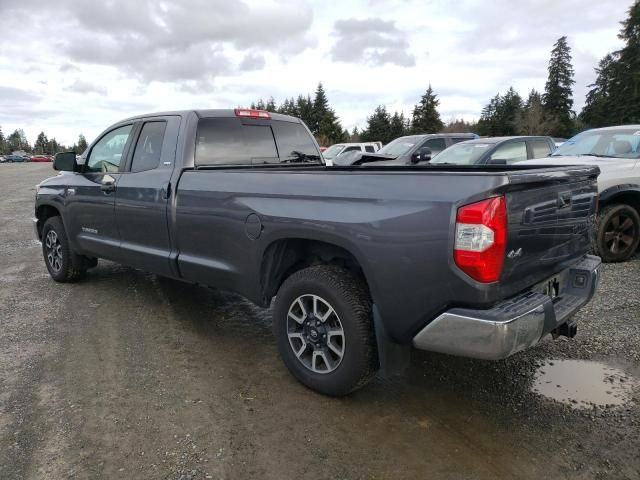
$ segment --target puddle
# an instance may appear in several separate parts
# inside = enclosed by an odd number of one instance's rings
[[[579,360],[550,360],[538,369],[534,382],[533,391],[551,399],[570,405],[574,408],[590,408],[594,405],[601,406],[618,406],[627,403],[631,398],[633,388],[638,384],[636,379],[620,369],[598,362]]]

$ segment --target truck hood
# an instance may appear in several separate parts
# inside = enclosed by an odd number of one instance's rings
[[[636,159],[632,159],[605,157],[579,156],[552,156],[543,158],[516,162],[514,164],[531,165],[544,165],[548,166],[555,165],[561,166],[570,165],[583,165],[598,166],[601,172],[598,178],[598,189],[601,192],[613,186],[626,183],[637,183],[640,176],[638,169],[640,166],[640,160]]]

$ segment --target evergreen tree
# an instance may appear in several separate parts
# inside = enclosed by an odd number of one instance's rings
[[[542,95],[534,89],[532,89],[524,106],[521,112],[516,119],[516,133],[520,135],[547,135],[544,117],[544,109],[542,101]]]
[[[391,127],[391,119],[387,111],[385,106],[381,105],[375,109],[373,114],[367,118],[367,127],[361,134],[362,141],[380,141],[385,144],[392,140]]]
[[[315,94],[313,102],[313,113],[311,125],[308,125],[312,132],[315,134],[319,133],[321,123],[327,114],[329,109],[329,105],[326,93],[323,88],[322,83],[319,83],[317,88]]]
[[[271,96],[265,105],[265,110],[270,112],[274,112],[274,114],[277,110],[274,98],[275,97]]]
[[[354,126],[354,127],[350,135],[349,141],[351,142],[355,142],[357,143],[361,141],[361,136],[357,126]]]
[[[596,69],[597,77],[594,84],[589,85],[590,90],[587,94],[585,104],[579,117],[582,122],[591,127],[598,127],[607,126],[616,123],[613,121],[618,106],[613,105],[613,88],[615,81],[616,58],[610,53],[600,60]]]
[[[500,135],[497,118],[497,114],[501,100],[500,94],[496,94],[483,109],[478,123],[478,134],[484,136],[496,136]]]
[[[617,52],[618,62],[615,71],[616,79],[614,97],[621,108],[620,115],[615,123],[640,123],[640,2],[636,1],[629,9],[628,19],[621,23],[623,27],[618,37],[625,42],[625,46]]]
[[[640,2],[636,1],[630,8],[627,19],[622,22],[622,28],[618,37],[626,43],[622,49],[606,56],[601,60],[596,70],[597,78],[587,95],[585,106],[579,118],[592,127],[634,123],[640,123]]]
[[[27,152],[31,152],[31,147],[29,143],[26,138],[24,131],[21,129],[16,129],[13,133],[8,136],[7,139],[8,148],[10,152],[21,150]]]
[[[463,119],[453,119],[445,125],[446,126],[442,129],[442,133],[475,133],[477,130],[477,123],[467,122]]]
[[[34,144],[34,152],[37,154],[42,154],[49,153],[48,150],[48,140],[45,134],[41,131],[37,137],[37,138]]]
[[[88,145],[86,139],[83,134],[80,134],[78,139],[77,146],[77,150],[76,150],[78,154],[82,154],[88,147]]]
[[[557,40],[552,51],[548,67],[548,77],[543,98],[545,116],[552,129],[549,134],[560,137],[568,137],[573,133],[574,127],[573,119],[575,114],[572,110],[573,105],[572,90],[574,72],[572,64],[571,50],[567,41],[567,37],[563,36]]]
[[[391,117],[390,122],[389,128],[390,132],[389,135],[392,140],[399,137],[403,136],[407,134],[406,123],[403,113],[394,112],[393,116]]]
[[[414,133],[422,134],[423,133],[437,133],[445,126],[441,120],[440,115],[437,109],[439,102],[436,95],[433,90],[431,85],[429,85],[425,93],[421,98],[420,102],[415,106],[412,115],[412,129]]]
[[[496,121],[499,135],[507,136],[516,135],[516,127],[517,121],[522,112],[522,100],[519,94],[511,86],[506,94],[499,99],[496,112]]]
[[[6,139],[2,131],[1,126],[0,129],[0,155],[4,155],[10,153],[8,150],[7,143]]]
[[[313,103],[311,100],[310,96],[304,97],[303,95],[299,95],[296,101],[296,110],[299,118],[311,129],[312,124],[313,120]]]

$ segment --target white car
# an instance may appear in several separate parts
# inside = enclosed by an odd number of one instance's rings
[[[599,201],[599,208],[594,241],[594,248],[605,262],[617,262],[627,260],[635,254],[640,243],[640,125],[627,125],[587,130],[568,140],[551,155],[543,159],[525,161],[518,164],[538,164],[548,162],[558,165],[574,165],[581,164],[596,165],[602,170],[598,179]],[[571,208],[578,208],[572,201]]]
[[[325,160],[326,165],[331,166],[333,165],[333,160],[339,155],[354,151],[360,152],[375,153],[381,148],[381,142],[367,142],[363,143],[345,143],[335,144],[329,147],[322,154]]]

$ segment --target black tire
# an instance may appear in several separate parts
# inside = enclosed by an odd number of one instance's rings
[[[604,262],[622,262],[627,260],[634,255],[638,248],[640,241],[640,216],[636,209],[626,204],[612,204],[604,207],[598,214],[597,225],[595,235],[595,249],[597,254],[601,257]]]
[[[273,329],[281,356],[287,368],[299,381],[309,388],[322,394],[333,396],[347,395],[366,384],[378,369],[378,359],[372,319],[371,301],[365,283],[349,270],[334,265],[317,265],[297,271],[284,281],[277,294],[274,307]],[[312,315],[305,317],[302,309],[298,315],[307,319],[303,322],[294,322],[290,314],[294,308],[299,308],[298,299],[304,302],[310,295],[319,297],[318,309],[325,315],[330,307],[335,313],[316,323],[319,343],[311,343],[313,331],[313,320],[317,318]],[[331,362],[311,360],[312,367],[304,364],[310,353],[315,358],[316,353]],[[322,344],[321,337],[330,331],[335,332],[343,331],[343,336],[335,335],[336,341],[331,340],[332,335]],[[301,338],[290,340],[289,335],[297,335],[291,328],[300,328],[307,341]],[[343,352],[339,360],[334,350],[330,351],[328,342]],[[326,371],[318,373],[310,368],[323,366],[327,366]],[[306,349],[302,355],[297,356],[294,347],[295,341],[298,352],[302,347]]]
[[[50,275],[56,282],[65,283],[72,282],[82,277],[86,270],[85,260],[82,256],[77,254],[71,249],[62,220],[59,216],[55,216],[48,219],[45,223],[42,230],[42,247],[44,260]],[[51,241],[55,236],[56,245]]]

